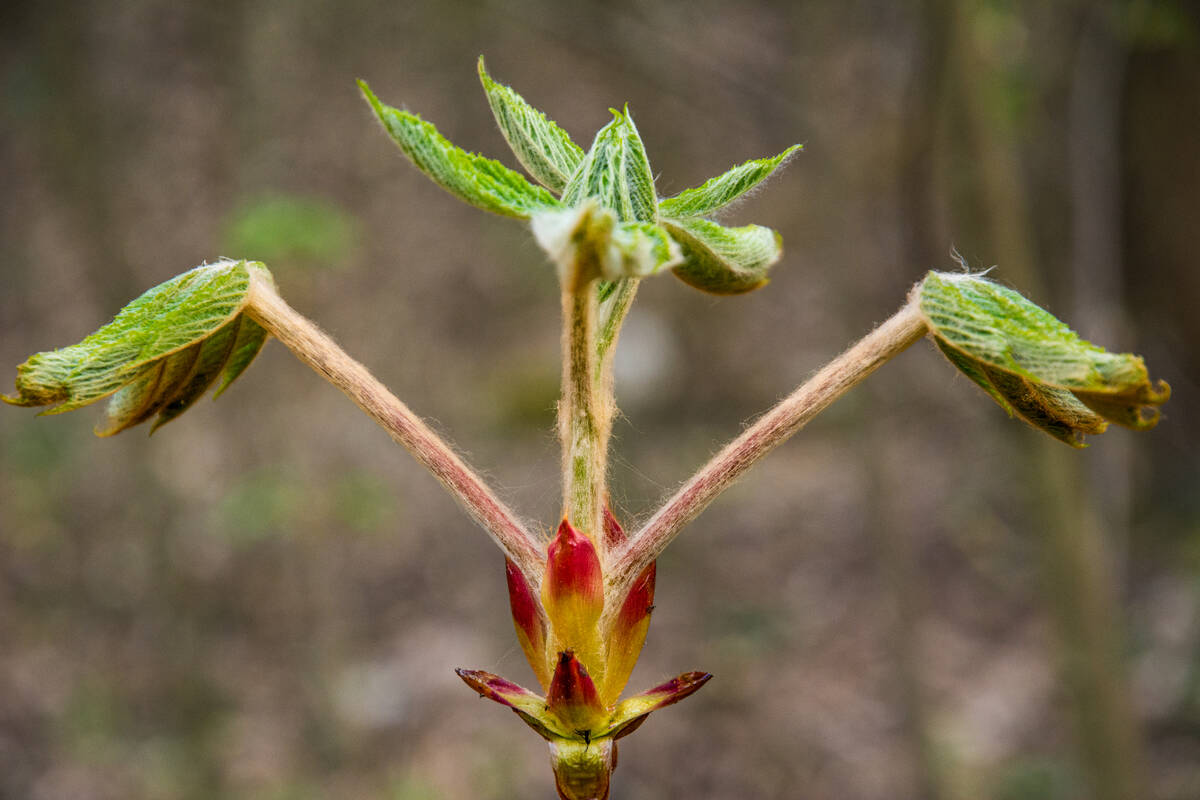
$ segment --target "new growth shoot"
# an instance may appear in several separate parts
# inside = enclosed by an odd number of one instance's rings
[[[636,730],[650,713],[686,698],[712,677],[695,670],[622,699],[648,630],[654,602],[656,559],[685,526],[738,477],[876,369],[924,336],[1010,415],[1076,448],[1114,422],[1140,431],[1153,427],[1170,388],[1150,381],[1141,357],[1109,353],[1080,339],[1068,327],[1012,290],[977,275],[930,272],[916,285],[899,311],[837,357],[718,452],[632,534],[626,533],[607,505],[607,459],[615,406],[612,363],[621,327],[641,281],[668,271],[690,287],[729,296],[762,288],[782,252],[779,234],[759,225],[727,227],[711,216],[761,183],[801,149],[796,145],[773,157],[749,161],[675,197],[658,198],[647,154],[628,108],[617,110],[586,151],[553,122],[487,73],[481,58],[478,72],[497,123],[517,159],[536,184],[498,162],[457,148],[417,114],[387,106],[362,82],[359,87],[384,129],[408,159],[439,186],[478,208],[525,221],[548,257],[562,294],[562,384],[557,423],[562,453],[562,508],[550,537],[528,530],[480,476],[426,424],[316,326],[286,304],[263,263],[225,260],[196,267],[144,293],[103,327],[76,345],[34,355],[19,367],[13,404],[63,413],[107,398],[107,415],[96,433],[108,436],[151,420],[151,432],[182,414],[214,385],[219,396],[246,368],[271,336],[345,394],[431,472],[504,553],[514,630],[540,686],[533,691],[485,671],[460,669],[457,674],[478,693],[508,707],[548,743],[558,794],[567,800],[607,799],[619,740]]]

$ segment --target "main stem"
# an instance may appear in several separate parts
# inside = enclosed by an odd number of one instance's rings
[[[600,545],[606,473],[607,447],[613,410],[611,383],[601,381],[596,368],[597,360],[596,340],[598,309],[597,280],[589,280],[578,286],[571,286],[565,282],[562,297],[563,325],[563,361],[562,392],[558,412],[559,433],[562,445],[563,498],[564,514],[573,526]]]
[[[796,432],[821,411],[864,379],[880,366],[920,339],[928,328],[914,300],[911,296],[909,302],[898,312],[826,366],[732,441],[685,483],[613,557],[606,572],[610,587],[619,592],[629,586],[634,578],[659,555],[679,531],[746,470]]]
[[[252,288],[246,313],[323,377],[338,388],[403,446],[447,488],[535,586],[540,583],[545,557],[542,546],[524,527],[516,516],[448,445],[362,365],[350,357],[327,335],[288,305],[270,285],[257,280]]]

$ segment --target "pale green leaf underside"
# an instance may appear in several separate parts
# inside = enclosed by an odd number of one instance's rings
[[[556,198],[545,189],[532,184],[516,172],[489,158],[462,150],[445,139],[432,124],[409,112],[396,109],[382,103],[371,91],[365,82],[359,81],[359,87],[387,132],[407,157],[434,182],[469,204],[502,215],[526,219],[536,211],[560,207]]]
[[[1085,341],[1061,321],[1013,291],[978,276],[930,272],[919,288],[919,305],[938,346],[948,359],[1006,410],[1071,446],[1083,446],[1082,434],[1102,433],[1110,422],[1141,430],[1153,427],[1159,419],[1159,406],[1169,398],[1169,386],[1163,381],[1151,384],[1143,359],[1136,355],[1110,353]]]
[[[478,63],[479,75],[499,128],[519,161],[529,174],[552,191],[560,194],[584,157],[584,151],[571,140],[568,134],[509,87],[494,81],[487,73],[481,56]]]
[[[701,186],[684,191],[677,195],[659,201],[659,213],[666,217],[681,218],[707,216],[723,208],[752,190],[768,177],[795,153],[802,149],[803,145],[794,145],[775,157],[752,160],[731,168],[726,172],[707,181]]]
[[[541,213],[533,217],[532,228],[535,238],[556,264],[566,285],[575,286],[592,279],[613,282],[628,278],[642,278],[682,262],[681,249],[665,230],[651,223],[619,221],[613,211],[590,200],[577,208]]]
[[[703,291],[721,295],[745,293],[766,284],[768,269],[782,257],[781,238],[774,230],[760,226],[726,227],[705,219],[672,219],[662,218],[661,223],[680,246],[684,257],[683,262],[673,268],[674,274],[686,283]]]
[[[219,380],[218,395],[248,366],[266,341],[267,333],[244,314],[252,279],[272,281],[264,265],[254,262],[222,261],[193,269],[151,289],[122,309],[113,321],[74,346],[36,354],[18,367],[17,394],[3,400],[20,406],[55,406],[42,413],[55,414],[73,410],[108,397],[107,422],[96,430],[99,435],[112,435],[156,416],[155,428],[177,417]]]
[[[621,222],[654,222],[657,217],[657,200],[654,189],[654,180],[641,138],[627,109],[623,112],[610,109],[615,118],[597,133],[593,143],[564,190],[563,201],[567,206],[578,206],[590,197],[596,199],[601,206],[613,210]]]

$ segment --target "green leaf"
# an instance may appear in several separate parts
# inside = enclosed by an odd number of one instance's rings
[[[707,216],[725,207],[750,191],[767,178],[796,152],[802,149],[803,145],[794,145],[775,157],[748,161],[731,169],[719,176],[712,178],[699,187],[687,190],[675,196],[659,201],[659,211],[664,216],[680,218]]]
[[[678,245],[666,231],[652,223],[619,221],[612,210],[600,207],[595,200],[587,200],[578,208],[540,213],[534,216],[531,225],[535,238],[559,268],[560,276],[565,286],[575,288],[592,279],[613,282],[626,278],[642,278],[682,262],[682,254]],[[605,297],[612,289],[605,289]]]
[[[1141,430],[1152,428],[1161,416],[1158,407],[1169,398],[1170,388],[1163,380],[1152,384],[1142,358],[1131,354],[1114,354],[1083,340],[1064,323],[1015,292],[977,275],[930,272],[918,288],[920,309],[941,352],[1010,414],[1072,446],[1084,447],[1083,435],[1102,433],[1110,422]]]
[[[487,73],[482,55],[478,63],[479,74],[495,118],[505,139],[526,171],[550,190],[561,193],[584,156],[583,150],[571,140],[568,134],[509,87],[495,82]]]
[[[684,256],[683,262],[674,267],[674,274],[686,283],[703,291],[723,295],[744,293],[759,288],[768,282],[767,273],[770,267],[780,259],[782,252],[781,238],[777,232],[763,226],[726,227],[705,219],[674,219],[662,218],[661,223],[679,244]]]
[[[469,204],[498,214],[526,219],[536,211],[560,207],[558,201],[544,188],[533,185],[519,174],[496,161],[458,148],[443,137],[432,124],[411,113],[383,105],[364,82],[359,80],[359,87],[387,132],[408,158],[433,181]]]
[[[569,206],[579,206],[588,198],[595,198],[602,207],[613,210],[621,222],[655,222],[657,217],[657,201],[654,189],[654,180],[641,138],[626,107],[624,113],[610,108],[615,119],[598,132],[590,149],[563,191],[563,202]]]
[[[95,431],[101,436],[112,435],[158,415],[152,430],[178,416],[220,379],[217,396],[243,372],[265,343],[267,332],[243,314],[253,280],[273,282],[265,266],[257,262],[221,261],[197,267],[155,287],[124,307],[113,321],[74,346],[36,354],[18,368],[16,396],[2,396],[7,403],[23,406],[55,406],[42,413],[53,414],[68,412],[109,396],[106,424]]]

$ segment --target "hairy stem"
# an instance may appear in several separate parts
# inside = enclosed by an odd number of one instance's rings
[[[605,392],[604,383],[608,384],[608,393],[612,394],[612,363],[619,332],[636,294],[640,281],[635,278],[627,278],[618,282],[611,293],[599,306],[599,321],[596,338],[596,350],[598,355],[597,372],[597,380],[601,385],[601,390]]]
[[[597,353],[596,340],[598,309],[596,280],[590,280],[577,288],[564,287],[562,298],[563,314],[563,360],[562,393],[559,406],[559,431],[562,447],[564,514],[574,527],[599,544],[604,540],[600,535],[605,488],[607,444],[611,426],[612,406],[611,381],[602,384],[597,375]]]
[[[795,433],[820,412],[882,365],[921,338],[926,332],[926,327],[913,298],[902,309],[822,369],[728,444],[679,489],[650,519],[611,560],[606,571],[610,585],[617,592],[624,591],[636,576],[658,556],[679,532],[738,477],[768,453]]]
[[[288,305],[270,285],[257,280],[252,287],[247,313],[302,360],[351,399],[431,472],[489,534],[509,559],[513,561],[534,585],[540,584],[545,556],[542,545],[526,530],[517,517],[449,446],[363,366],[351,358],[327,335]]]

